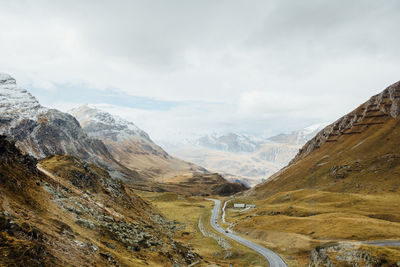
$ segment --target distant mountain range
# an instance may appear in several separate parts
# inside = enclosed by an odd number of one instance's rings
[[[269,137],[268,140],[278,143],[295,145],[299,146],[303,146],[306,142],[313,138],[317,133],[327,125],[327,123],[323,123],[319,124],[315,124],[300,130],[295,131],[288,133],[282,133],[275,136]]]
[[[178,157],[205,167],[210,170],[222,173],[224,177],[232,181],[239,181],[249,186],[253,186],[263,181],[286,165],[297,153],[300,148],[304,144],[322,129],[323,124],[318,124],[300,130],[282,134],[268,138],[258,138],[253,136],[234,133],[219,134],[215,133],[202,136],[193,140],[182,143],[166,143],[165,146],[168,151]]]

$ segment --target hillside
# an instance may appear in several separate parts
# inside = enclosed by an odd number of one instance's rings
[[[205,169],[190,163],[178,159],[171,156],[151,140],[148,134],[131,122],[106,112],[85,105],[69,111],[79,122],[85,132],[91,137],[102,141],[105,145],[110,153],[116,160],[129,168],[138,172],[143,177],[156,180],[166,180],[174,176],[195,173],[208,173]]]
[[[400,142],[399,120],[398,116],[400,112],[400,83],[395,83],[354,110],[320,131],[313,139],[306,143],[287,168],[283,169],[265,183],[256,188],[255,193],[263,195],[285,190],[292,190],[308,188],[335,192],[372,193],[399,192],[400,156],[398,149]]]
[[[127,188],[124,184],[111,178],[107,171],[92,164],[87,164],[76,158],[64,155],[51,156],[39,162],[39,169],[35,168],[37,161],[33,158],[23,154],[3,136],[0,136],[0,196],[0,266],[11,266],[132,266],[164,266],[176,263],[189,264],[200,259],[198,255],[192,252],[186,247],[171,239],[180,226],[177,222],[166,221],[152,206]]]
[[[265,182],[253,188],[236,201],[256,203],[258,209],[239,214],[232,211],[227,218],[235,224],[234,230],[247,235],[260,243],[274,248],[292,260],[292,264],[316,266],[320,264],[332,264],[329,266],[347,266],[356,263],[362,266],[394,266],[400,259],[400,249],[392,246],[384,247],[369,244],[374,240],[396,240],[400,238],[400,156],[399,152],[400,142],[400,81],[390,86],[381,93],[372,97],[368,101],[322,130],[302,148],[289,165],[278,172]]]

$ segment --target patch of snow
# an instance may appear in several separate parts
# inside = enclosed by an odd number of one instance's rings
[[[17,85],[15,79],[8,74],[0,73],[0,114],[4,117],[9,117],[23,119],[35,119],[40,114],[45,113],[49,110],[41,106],[37,100],[29,92],[22,88]]]
[[[105,133],[109,135],[112,134],[121,138],[129,136],[136,136],[147,141],[148,142],[152,142],[148,134],[135,125],[134,123],[126,120],[120,117],[101,110],[94,106],[84,105],[77,108],[67,111],[76,118],[86,129],[92,136],[96,136],[96,130],[99,135],[101,131],[104,135]],[[94,127],[93,132],[89,127]]]

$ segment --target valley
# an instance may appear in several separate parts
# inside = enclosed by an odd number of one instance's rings
[[[400,51],[399,47],[400,1],[347,0],[325,1],[234,1],[128,0],[103,1],[1,0],[0,16],[0,267],[400,267]]]
[[[208,169],[222,174],[224,178],[234,182],[237,181],[242,183],[249,187],[254,186],[262,182],[288,164],[291,159],[295,156],[300,148],[310,139],[322,129],[323,124],[317,124],[300,130],[269,137],[257,137],[233,133],[219,134],[215,133],[196,138],[182,143],[165,143],[165,147],[173,154],[180,158],[193,162]]]
[[[234,134],[199,138],[197,147],[181,148],[189,153],[183,158],[198,157],[195,161],[218,170],[222,164],[229,173],[214,173],[198,165],[176,158],[152,141],[149,135],[131,122],[88,105],[71,110],[70,114],[44,107],[27,91],[19,87],[10,75],[0,74],[0,111],[2,115],[0,123],[1,221],[0,242],[1,263],[5,266],[23,261],[32,266],[149,266],[318,266],[322,265],[339,266],[356,263],[360,266],[394,266],[400,262],[400,249],[398,245],[400,234],[399,127],[400,83],[395,83],[348,114],[322,129],[316,126],[262,140]],[[271,169],[271,177],[260,183],[253,179],[267,168]],[[243,173],[246,168],[255,175],[236,176],[230,173]],[[242,209],[233,206],[241,202]]]

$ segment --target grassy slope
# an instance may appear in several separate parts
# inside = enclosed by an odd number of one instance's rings
[[[259,242],[276,249],[294,260],[300,266],[307,263],[310,250],[316,246],[332,241],[358,241],[380,239],[400,239],[400,118],[370,116],[361,121],[362,126],[353,126],[346,131],[352,133],[335,136],[333,141],[324,143],[305,156],[299,157],[290,165],[279,172],[266,182],[245,193],[241,201],[254,202],[259,208],[241,214],[231,211],[227,217],[236,223],[235,229]],[[388,261],[387,266],[400,260],[400,248],[391,248],[389,253],[385,253],[389,249],[370,246],[362,246],[377,257]],[[362,105],[351,114],[359,114],[366,107]],[[379,115],[373,110],[368,110],[367,114]]]
[[[337,142],[330,143],[326,143],[306,157],[284,169],[273,179],[259,186],[254,190],[254,194],[260,198],[264,198],[278,192],[300,189],[308,189],[321,190],[335,192],[349,192],[365,194],[378,193],[398,193],[400,189],[400,119],[390,119],[383,125],[371,126],[363,132],[361,134],[341,137]],[[345,167],[340,170],[345,176],[343,179],[339,178],[335,178],[332,169],[336,167]]]

